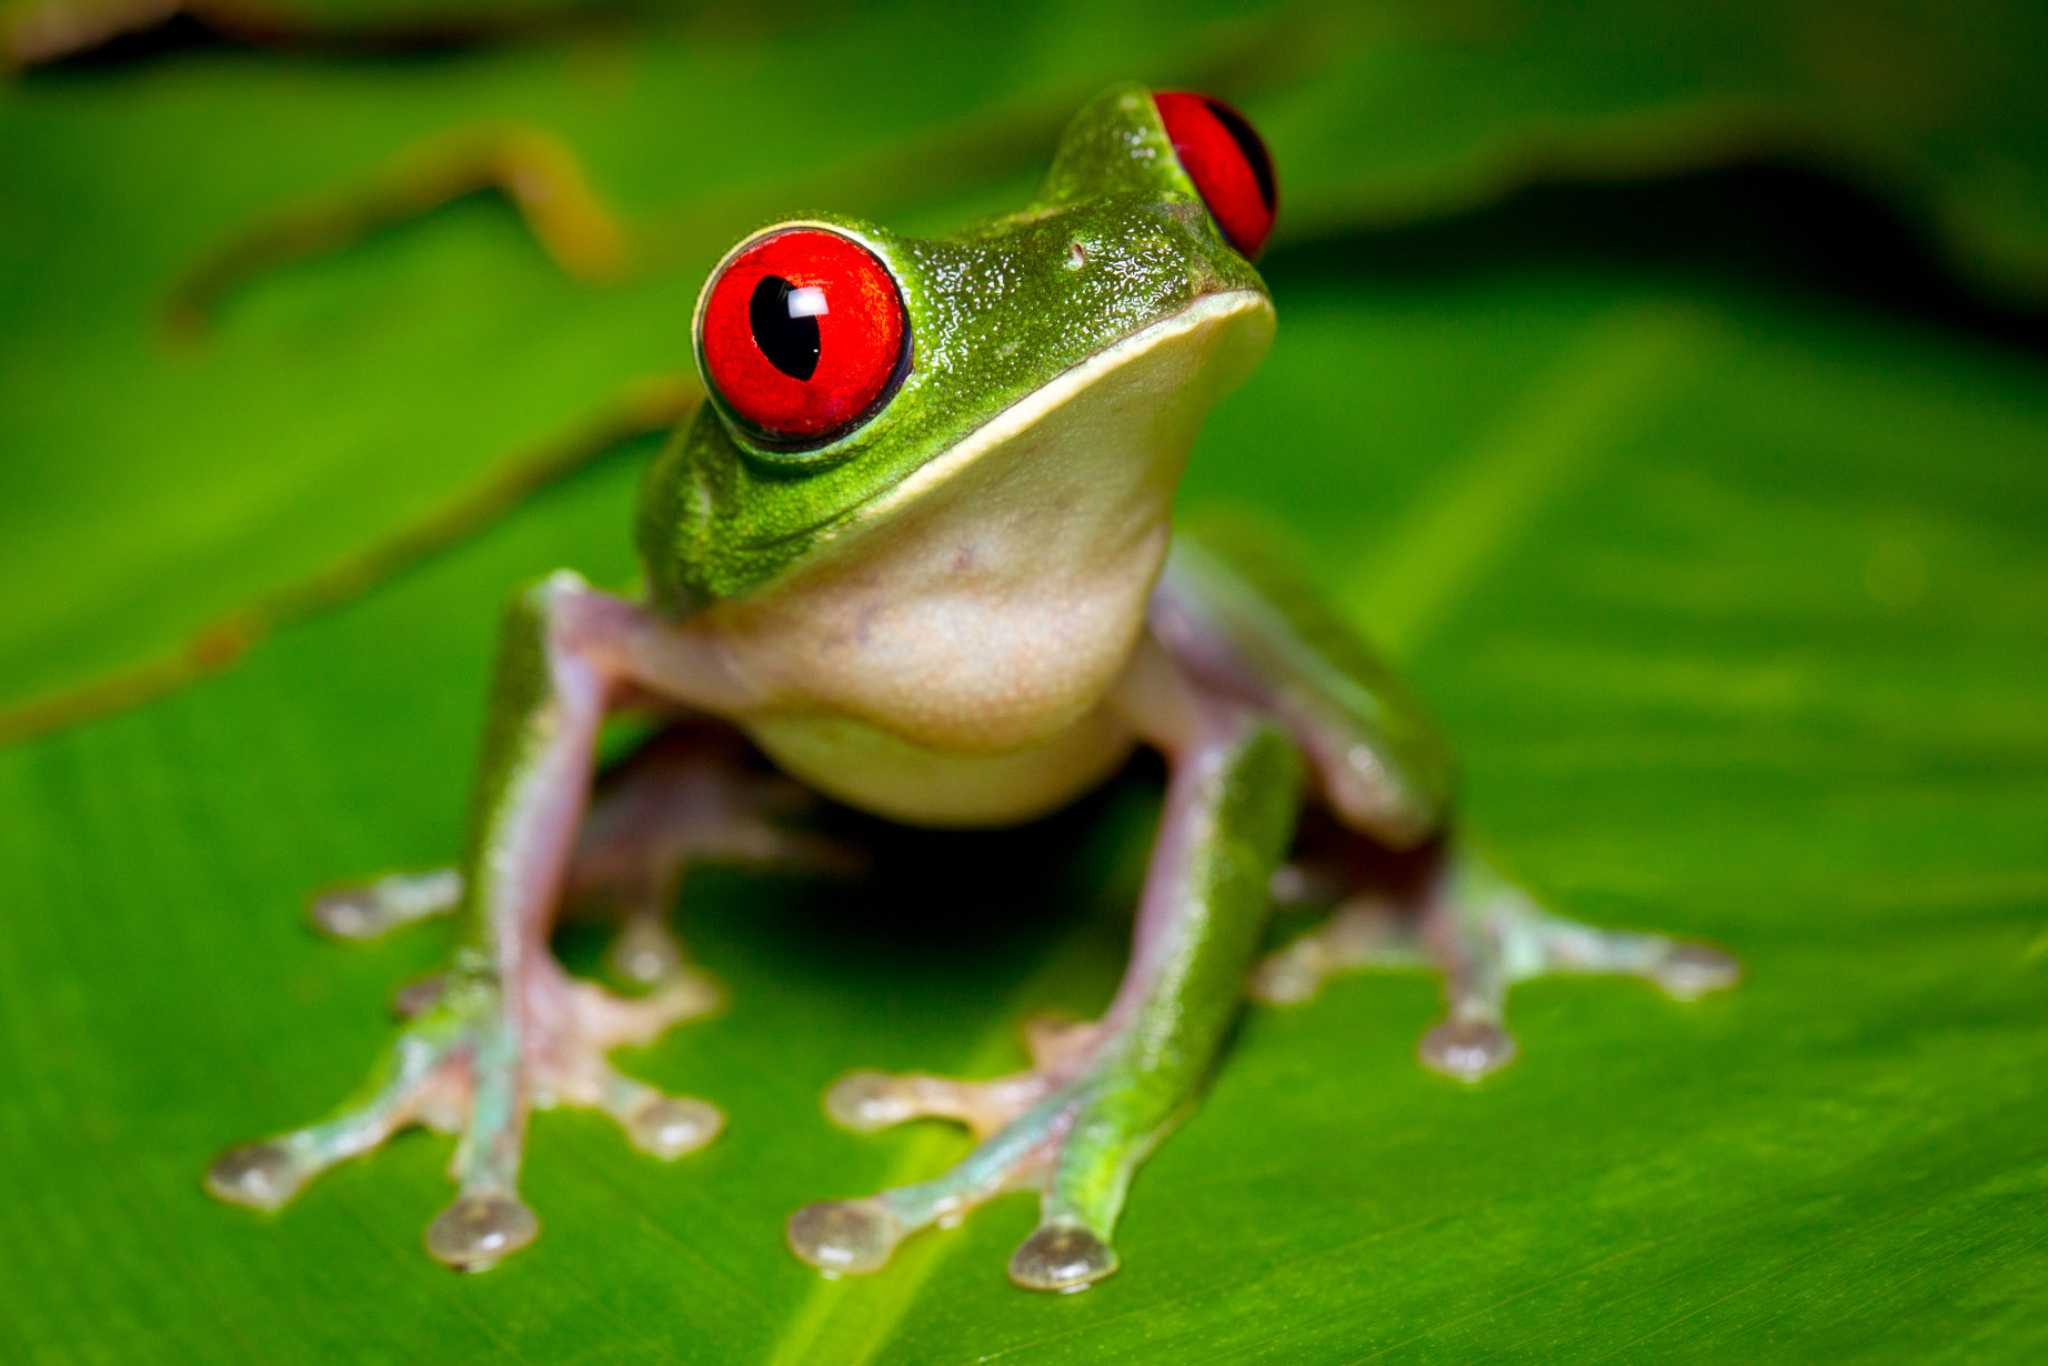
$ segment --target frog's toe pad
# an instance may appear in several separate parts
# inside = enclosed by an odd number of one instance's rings
[[[656,1094],[618,1117],[621,1126],[635,1146],[663,1160],[671,1160],[702,1147],[712,1141],[723,1128],[725,1116],[717,1107],[694,1097]]]
[[[310,1175],[284,1142],[265,1141],[238,1146],[223,1153],[209,1168],[204,1179],[205,1189],[218,1200],[268,1211],[278,1209],[291,1200]]]
[[[1418,1054],[1424,1064],[1437,1072],[1463,1080],[1476,1081],[1512,1062],[1518,1051],[1515,1040],[1499,1022],[1483,1019],[1448,1019],[1432,1027],[1419,1042]]]
[[[460,873],[451,867],[420,873],[393,874],[365,884],[331,890],[315,898],[308,908],[308,916],[315,929],[333,938],[354,941],[367,941],[416,922],[453,911],[460,901],[464,883]]]
[[[481,1271],[533,1242],[539,1231],[539,1219],[515,1194],[501,1191],[465,1191],[427,1227],[423,1238],[427,1251],[438,1261],[460,1270]]]
[[[928,1109],[917,1104],[915,1095],[905,1079],[875,1071],[860,1071],[843,1076],[827,1092],[824,1103],[828,1115],[841,1126],[860,1132],[874,1132],[928,1113]]]
[[[1694,942],[1681,942],[1671,945],[1653,971],[1655,979],[1665,992],[1676,999],[1688,1001],[1735,986],[1742,976],[1740,963],[1731,954],[1711,945]]]
[[[1010,1279],[1022,1288],[1044,1291],[1067,1292],[1081,1290],[1115,1272],[1120,1262],[1108,1243],[1086,1228],[1070,1224],[1046,1224],[1035,1231],[1014,1253],[1007,1268]]]
[[[867,1274],[878,1270],[886,1263],[906,1231],[879,1198],[814,1203],[796,1211],[787,1222],[785,1232],[789,1246],[801,1258],[826,1274]]]
[[[656,988],[686,973],[685,961],[680,941],[669,927],[663,914],[667,906],[663,901],[653,912],[630,916],[606,953],[612,972],[642,988]]]

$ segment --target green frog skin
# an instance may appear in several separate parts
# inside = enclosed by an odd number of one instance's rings
[[[1196,1099],[1247,996],[1301,1001],[1336,970],[1403,963],[1442,971],[1449,1010],[1419,1049],[1426,1065],[1471,1079],[1513,1056],[1502,1008],[1511,983],[1548,972],[1629,972],[1687,997],[1734,981],[1734,962],[1708,947],[1585,927],[1543,912],[1451,832],[1452,770],[1435,728],[1385,667],[1259,555],[1173,536],[1170,504],[1189,449],[1210,406],[1254,369],[1273,338],[1275,311],[1252,262],[1276,201],[1263,147],[1233,110],[1202,97],[1121,86],[1078,112],[1036,197],[1019,211],[925,241],[832,215],[770,226],[737,245],[706,284],[693,332],[708,398],[651,467],[637,520],[645,583],[633,597],[606,595],[564,570],[517,593],[504,621],[467,846],[457,866],[323,896],[314,919],[335,935],[361,938],[438,912],[455,915],[458,942],[442,974],[400,997],[409,1018],[361,1090],[323,1121],[226,1152],[206,1176],[220,1199],[275,1209],[320,1171],[418,1123],[456,1133],[455,1200],[425,1232],[434,1258],[478,1270],[530,1243],[540,1226],[517,1192],[529,1113],[558,1104],[604,1109],[643,1150],[671,1159],[712,1140],[724,1119],[707,1101],[664,1095],[613,1070],[606,1054],[711,1009],[718,993],[686,966],[666,918],[683,867],[706,858],[828,865],[844,856],[789,824],[810,790],[903,823],[971,828],[1030,820],[1090,790],[1147,745],[1170,772],[1123,983],[1098,1022],[1029,1029],[1030,1070],[986,1082],[856,1073],[830,1090],[827,1111],[857,1130],[933,1115],[966,1123],[981,1141],[961,1163],[920,1183],[797,1210],[785,1232],[795,1254],[833,1274],[877,1270],[903,1238],[1014,1189],[1038,1191],[1042,1218],[1008,1269],[1028,1289],[1077,1290],[1117,1269],[1110,1241],[1134,1171]],[[624,996],[566,975],[546,946],[559,907],[589,896],[627,908],[615,961],[646,989]],[[1260,965],[1255,960],[1272,896],[1307,890],[1338,903],[1328,924]],[[628,708],[664,719],[653,740],[600,778],[593,757],[606,714]],[[1388,886],[1363,871],[1381,850],[1404,850],[1411,875]]]

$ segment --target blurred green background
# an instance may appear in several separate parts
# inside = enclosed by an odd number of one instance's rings
[[[31,1362],[1349,1363],[1453,1360],[2038,1361],[2048,1349],[2048,102],[2048,10],[2018,3],[1610,3],[697,5],[299,0],[190,6],[1,1],[0,286],[0,1192],[0,1360]],[[1341,607],[1394,652],[1459,739],[1473,822],[1529,883],[1573,915],[1714,938],[1745,959],[1742,990],[1686,1009],[1629,984],[1545,981],[1514,999],[1522,1061],[1477,1089],[1423,1073],[1411,1052],[1436,1007],[1424,978],[1350,978],[1308,1009],[1250,1015],[1205,1106],[1141,1173],[1118,1240],[1125,1271],[1086,1295],[1049,1300],[1010,1289],[1002,1263],[1033,1217],[1021,1195],[911,1247],[878,1278],[823,1282],[781,1247],[790,1208],[939,1169],[964,1143],[942,1128],[853,1137],[822,1119],[821,1088],[853,1066],[993,1073],[1021,1062],[1012,1031],[1036,1008],[1099,1009],[1115,982],[1157,792],[1146,772],[1041,827],[994,836],[900,838],[867,888],[707,873],[686,891],[684,935],[735,996],[726,1014],[625,1059],[641,1075],[725,1106],[729,1134],[673,1167],[638,1156],[598,1117],[552,1112],[534,1122],[526,1187],[547,1236],[487,1276],[454,1278],[421,1254],[417,1232],[444,1201],[447,1140],[416,1135],[323,1180],[274,1220],[209,1204],[197,1176],[221,1145],[313,1115],[359,1075],[385,1034],[384,995],[442,951],[433,927],[359,952],[317,942],[296,910],[319,883],[444,859],[458,841],[497,608],[511,583],[562,564],[620,581],[642,438],[558,472],[559,439],[631,381],[687,368],[689,307],[722,246],[760,220],[825,205],[928,231],[1019,202],[1073,106],[1120,78],[1212,90],[1258,123],[1280,167],[1283,211],[1266,266],[1282,319],[1274,356],[1203,434],[1183,499],[1286,527]],[[558,271],[502,198],[484,193],[236,282],[200,339],[167,337],[163,310],[198,262],[274,211],[343,190],[449,130],[509,121],[558,133],[631,228],[636,269],[605,283]]]

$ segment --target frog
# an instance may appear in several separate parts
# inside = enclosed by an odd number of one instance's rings
[[[1276,335],[1274,298],[1254,264],[1278,214],[1277,174],[1261,136],[1231,104],[1202,94],[1121,83],[1081,107],[1024,207],[926,239],[832,212],[780,220],[744,236],[710,272],[690,324],[705,399],[653,458],[634,517],[641,581],[615,594],[563,569],[514,593],[501,627],[467,838],[458,863],[322,894],[312,915],[330,934],[360,939],[442,913],[457,925],[444,970],[399,994],[403,1023],[359,1089],[324,1119],[226,1150],[204,1176],[220,1200],[276,1210],[321,1172],[416,1124],[454,1133],[454,1198],[423,1234],[433,1259],[478,1272],[533,1243],[541,1225],[518,1191],[531,1113],[565,1104],[602,1110],[646,1153],[673,1160],[717,1138],[726,1118],[712,1101],[666,1094],[615,1069],[607,1055],[714,1010],[721,992],[684,954],[669,916],[684,868],[721,859],[821,869],[846,852],[805,825],[806,803],[823,800],[942,833],[1030,823],[1101,788],[1143,748],[1164,760],[1164,792],[1122,981],[1099,1019],[1027,1024],[1028,1068],[993,1080],[856,1072],[830,1086],[826,1112],[856,1132],[932,1117],[966,1125],[977,1143],[957,1164],[913,1183],[801,1206],[782,1232],[795,1255],[831,1276],[877,1272],[905,1239],[1020,1189],[1039,1195],[1040,1219],[1007,1264],[1018,1287],[1081,1290],[1119,1269],[1112,1239],[1138,1168],[1201,1097],[1248,1002],[1304,1003],[1340,971],[1417,967],[1443,975],[1446,1012],[1417,1045],[1427,1067],[1472,1082],[1514,1057],[1504,1011],[1510,986],[1551,972],[1634,975],[1687,999],[1733,984],[1738,964],[1715,946],[1567,920],[1504,875],[1456,817],[1457,776],[1440,725],[1364,638],[1251,538],[1175,533],[1174,496],[1206,415],[1259,365]],[[550,930],[564,907],[593,897],[623,912],[613,957],[633,991],[570,975],[550,951]],[[1287,899],[1330,907],[1322,926],[1268,952],[1268,911]],[[609,717],[646,717],[646,739],[614,763],[596,761]]]

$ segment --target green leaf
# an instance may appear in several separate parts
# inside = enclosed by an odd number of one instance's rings
[[[663,1166],[587,1114],[534,1121],[526,1191],[546,1226],[535,1248],[482,1277],[452,1277],[425,1258],[417,1234],[446,1198],[447,1140],[416,1135],[323,1179],[274,1219],[209,1203],[197,1177],[219,1147],[321,1111],[371,1062],[391,987],[433,967],[446,939],[432,926],[363,951],[313,939],[295,911],[320,883],[444,859],[458,842],[497,610],[511,583],[562,564],[620,579],[639,446],[571,477],[451,552],[339,611],[285,631],[204,686],[0,751],[0,1361],[1183,1363],[1527,1359],[2035,1361],[2048,1346],[2048,1133],[2048,631],[2048,378],[2040,361],[1928,317],[1810,292],[1695,235],[1626,265],[1571,246],[1596,219],[1621,239],[1671,219],[1589,190],[1544,219],[1525,202],[1457,223],[1284,246],[1268,262],[1283,324],[1273,359],[1205,432],[1185,493],[1188,510],[1247,507],[1295,536],[1344,609],[1390,641],[1461,745],[1473,824],[1532,887],[1575,916],[1711,937],[1744,958],[1744,986],[1689,1008],[1612,981],[1541,982],[1512,1001],[1522,1060],[1478,1089],[1424,1074],[1411,1052],[1437,1005],[1423,978],[1353,978],[1305,1009],[1250,1014],[1204,1105],[1143,1169],[1118,1240],[1124,1271],[1085,1295],[1047,1300],[1008,1287],[1002,1262],[1032,1221],[1022,1196],[917,1241],[880,1277],[823,1282],[781,1247],[780,1222],[796,1205],[938,1170],[964,1146],[943,1127],[859,1137],[829,1127],[816,1101],[833,1076],[863,1066],[993,1074],[1020,1062],[1012,1031],[1037,1008],[1098,1009],[1114,986],[1157,789],[1143,772],[1040,828],[987,836],[889,836],[880,878],[861,888],[707,873],[685,889],[684,934],[734,994],[730,1011],[624,1060],[641,1076],[721,1103],[731,1128],[709,1151]],[[322,562],[485,472],[681,342],[688,274],[595,294],[555,279],[502,213],[474,204],[251,288],[200,361],[154,356],[134,319],[188,254],[235,219],[522,88],[548,49],[512,49],[416,71],[218,54],[24,86],[1,103],[9,206],[0,301],[15,348],[0,371],[0,640],[10,696],[112,664]],[[261,132],[235,162],[229,134],[272,107],[307,147]],[[979,108],[974,91],[925,91],[931,123]],[[884,133],[828,130],[819,165]],[[233,163],[231,186],[187,185]]]

